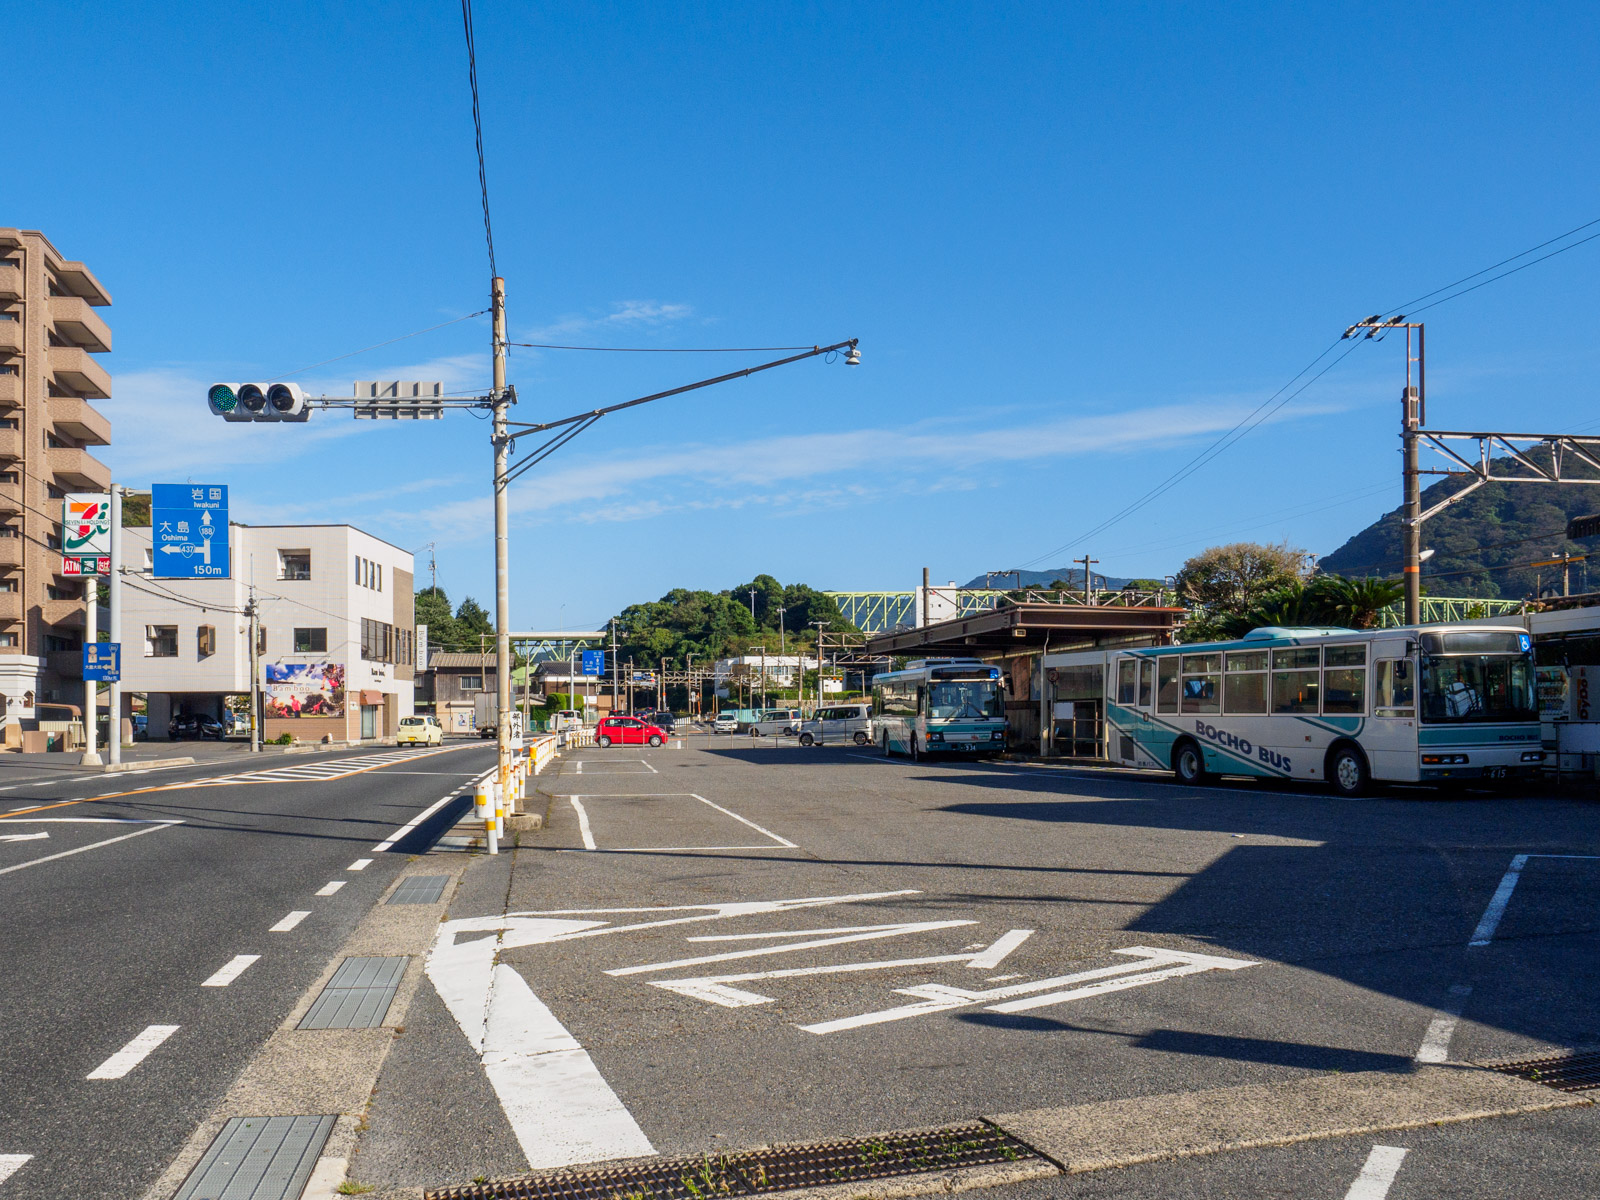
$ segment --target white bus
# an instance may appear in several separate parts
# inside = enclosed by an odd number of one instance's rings
[[[1543,761],[1531,639],[1521,628],[1464,624],[1372,630],[1273,627],[1256,629],[1239,641],[1049,655],[1045,665],[1051,678],[1092,704],[1086,694],[1098,679],[1106,756],[1125,765],[1171,769],[1180,782],[1195,784],[1222,774],[1328,781],[1340,795],[1359,796],[1373,780],[1404,782],[1498,780],[1539,773]]]
[[[1003,752],[1006,746],[1005,706],[1000,670],[975,659],[930,659],[910,664],[907,669],[880,674],[874,678],[871,726],[885,755],[899,752],[917,760],[929,755],[974,754],[993,757]]]

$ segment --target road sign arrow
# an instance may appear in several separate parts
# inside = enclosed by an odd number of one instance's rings
[[[24,834],[0,835],[0,842],[18,842],[49,839],[49,833],[45,831],[41,831],[36,833],[23,835]]]

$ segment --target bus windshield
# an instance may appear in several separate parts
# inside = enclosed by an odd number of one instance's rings
[[[991,678],[973,679],[935,679],[930,682],[928,715],[930,719],[962,719],[1003,718],[1005,714],[998,680]]]
[[[1428,723],[1530,722],[1538,719],[1533,686],[1534,673],[1527,654],[1453,654],[1441,657],[1424,653],[1422,657],[1423,720]]]

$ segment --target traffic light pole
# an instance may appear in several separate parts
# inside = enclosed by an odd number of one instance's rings
[[[504,279],[496,276],[492,284],[494,505],[496,593],[496,619],[498,778],[502,804],[510,804],[512,794],[510,783],[512,740],[511,704],[512,700],[508,571],[509,567],[508,466],[510,440],[507,435],[507,411],[510,401],[506,389],[506,340]]]

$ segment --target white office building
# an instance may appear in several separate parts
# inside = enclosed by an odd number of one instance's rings
[[[287,732],[303,742],[392,738],[401,717],[412,715],[416,658],[412,554],[349,525],[233,526],[230,530],[231,578],[216,580],[178,580],[153,578],[150,528],[125,528],[124,565],[140,573],[125,575],[122,592],[123,692],[146,695],[149,737],[165,739],[170,718],[183,713],[226,720],[229,712],[247,713],[251,665],[248,606],[253,591],[258,610],[257,644],[261,669],[263,734],[269,740]]]

